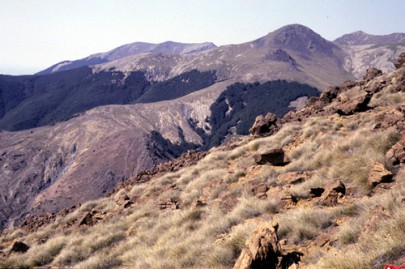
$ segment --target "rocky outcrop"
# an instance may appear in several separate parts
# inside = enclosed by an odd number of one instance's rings
[[[278,224],[269,223],[265,223],[257,228],[254,232],[252,236],[246,241],[246,248],[242,250],[242,252],[235,264],[233,269],[248,269],[265,268],[274,269],[278,268],[279,262],[279,258],[281,255],[281,249],[278,238],[277,234]]]
[[[365,111],[369,109],[368,104],[372,96],[373,95],[363,90],[360,86],[352,88],[341,93],[337,98],[337,102],[334,107],[335,107],[336,111],[339,115],[351,115],[356,113]]]
[[[270,149],[264,153],[255,155],[254,157],[255,163],[261,165],[266,164],[270,164],[276,166],[281,166],[286,164],[285,155],[283,149]]]
[[[399,58],[395,61],[394,66],[398,69],[402,67],[403,67],[403,66],[405,62],[405,52],[404,52],[400,54]]]
[[[374,162],[370,170],[368,177],[368,181],[369,185],[373,187],[381,183],[385,183],[391,181],[393,177],[393,174],[385,168],[383,164],[376,162]]]
[[[22,242],[18,241],[16,241],[12,246],[11,251],[10,249],[10,253],[24,253],[28,251],[30,247],[26,244]]]
[[[253,125],[249,130],[249,132],[252,136],[257,137],[269,136],[277,132],[280,128],[277,116],[271,113],[268,113],[264,116],[260,115],[256,117],[255,121]]]
[[[405,164],[405,137],[402,138],[402,139],[395,144],[393,146],[386,154],[385,156],[389,162],[393,165]]]
[[[255,230],[250,238],[246,242],[246,248],[243,249],[233,268],[234,269],[277,269],[292,268],[291,265],[298,264],[300,258],[303,254],[295,251],[291,252],[286,252],[282,250],[277,234],[278,224],[276,223],[270,223],[268,222],[261,225]]]
[[[335,206],[338,202],[339,197],[344,196],[346,193],[346,187],[342,181],[340,180],[335,180],[326,185],[325,190],[321,197],[321,201],[323,205],[328,206]]]
[[[378,76],[382,75],[382,71],[378,69],[374,68],[368,68],[365,75],[363,76],[363,80],[369,81],[369,80],[373,79]]]

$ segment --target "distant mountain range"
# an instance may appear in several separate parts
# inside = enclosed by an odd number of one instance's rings
[[[0,219],[3,227],[22,220],[28,215],[54,211],[105,195],[119,182],[135,176],[141,171],[180,154],[188,149],[208,149],[234,137],[245,134],[257,115],[272,111],[280,117],[293,108],[293,104],[305,102],[306,97],[318,95],[326,86],[361,77],[368,66],[376,62],[388,70],[394,68],[391,59],[405,49],[402,39],[389,37],[385,44],[380,37],[377,44],[355,45],[364,42],[365,38],[352,33],[353,43],[348,35],[331,43],[303,25],[288,25],[253,41],[241,44],[216,47],[213,43],[187,44],[168,42],[160,44],[135,43],[123,46],[105,53],[98,53],[83,59],[59,63],[33,76],[0,76],[0,130],[0,176]]]
[[[146,53],[161,53],[184,54],[200,52],[206,50],[211,49],[216,47],[216,45],[210,42],[202,43],[193,43],[191,44],[168,41],[160,44],[154,44],[142,42],[137,42],[124,45],[107,52],[94,54],[82,59],[70,61],[63,61],[52,66],[42,71],[37,73],[37,75],[41,75],[74,69],[80,67],[104,63],[124,58],[132,55],[136,55]]]

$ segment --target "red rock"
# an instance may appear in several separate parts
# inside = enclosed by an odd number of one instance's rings
[[[255,162],[260,165],[265,164],[269,164],[277,166],[281,166],[286,164],[284,156],[284,151],[281,149],[271,149],[264,153],[255,155],[254,158]]]
[[[369,173],[368,178],[369,185],[374,187],[379,184],[382,183],[390,182],[393,178],[393,174],[385,168],[383,164],[376,162],[374,162]]]
[[[277,116],[271,113],[267,113],[265,116],[259,115],[261,116],[257,116],[253,125],[249,130],[249,133],[253,136],[257,137],[261,137],[271,135],[277,132],[280,128]]]

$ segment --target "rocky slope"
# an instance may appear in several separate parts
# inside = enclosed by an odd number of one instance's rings
[[[209,42],[201,43],[191,43],[191,44],[168,41],[163,43],[155,44],[140,42],[136,42],[124,45],[107,52],[99,53],[94,54],[82,59],[70,61],[64,61],[56,64],[44,70],[37,73],[37,75],[42,75],[54,73],[97,64],[104,63],[134,55],[146,53],[158,53],[181,54],[194,53],[215,48],[215,44]]]
[[[253,268],[265,266],[269,268],[363,268],[381,268],[387,263],[403,265],[405,261],[405,213],[404,209],[405,195],[405,113],[405,54],[394,71],[385,75],[370,68],[365,81],[347,82],[327,89],[318,97],[313,97],[305,108],[289,113],[280,120],[273,116],[258,117],[251,131],[252,135],[213,149],[205,156],[190,153],[177,160],[145,173],[133,179],[131,184],[117,190],[108,197],[86,203],[56,214],[33,218],[27,221],[19,228],[4,231],[0,238],[0,268],[24,268],[36,266],[107,268]]]
[[[51,212],[76,203],[99,197],[110,191],[116,184],[157,163],[176,156],[185,150],[203,146],[207,148],[217,145],[226,139],[246,133],[256,114],[272,111],[280,116],[288,111],[290,102],[305,96],[318,95],[317,91],[309,86],[289,81],[307,82],[320,88],[329,83],[352,77],[339,66],[339,48],[305,27],[298,25],[285,27],[258,40],[238,45],[226,46],[192,54],[174,54],[154,53],[131,56],[102,65],[93,67],[93,72],[87,67],[41,76],[0,77],[0,126],[9,130],[19,130],[50,124],[54,125],[14,133],[0,132],[1,169],[0,178],[3,209],[0,218],[3,227],[22,220],[28,212],[34,214],[45,211]],[[109,104],[127,104],[132,102],[149,103],[124,106],[99,106]],[[206,84],[198,75],[211,74]],[[127,162],[120,162],[120,153],[127,154]],[[289,80],[269,83],[265,81],[277,79]],[[80,194],[76,191],[80,189],[88,190]],[[260,95],[269,96],[265,101]],[[131,63],[128,68],[122,63]],[[96,107],[88,112],[83,111]],[[234,96],[241,96],[240,100]]]
[[[230,45],[194,53],[186,53],[185,48],[176,50],[179,54],[151,53],[134,55],[89,68],[85,67],[43,76],[12,77],[4,76],[0,78],[0,126],[18,126],[22,129],[49,124],[54,125],[13,133],[0,131],[0,175],[2,212],[0,216],[2,227],[20,223],[28,214],[35,215],[41,212],[52,212],[105,195],[119,182],[134,176],[140,171],[163,161],[177,156],[187,149],[209,148],[227,140],[246,134],[256,115],[270,111],[281,117],[292,108],[289,104],[305,104],[305,97],[320,94],[310,85],[322,90],[323,86],[354,78],[342,68],[343,50],[302,25],[289,25],[254,41],[236,45]],[[189,74],[215,74],[205,83]],[[140,104],[121,106],[99,106],[107,104],[125,104],[138,101]],[[123,163],[121,153],[126,156]]]

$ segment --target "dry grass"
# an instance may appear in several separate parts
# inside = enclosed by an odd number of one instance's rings
[[[405,212],[403,209],[403,203],[399,197],[405,193],[404,188],[399,189],[370,199],[363,207],[364,212],[357,217],[357,221],[353,220],[341,228],[339,239],[347,240],[344,235],[345,232],[353,233],[348,226],[357,222],[353,229],[360,232],[357,237],[357,240],[351,240],[352,235],[347,235],[351,244],[341,249],[336,253],[327,254],[316,264],[317,268],[339,268],[343,269],[354,268],[382,268],[383,265],[400,257],[405,252]],[[367,233],[367,229],[364,229],[364,224],[369,220],[369,216],[373,213],[371,210],[375,205],[383,206],[387,211],[384,217],[375,219],[373,224],[377,227],[377,229]]]
[[[261,221],[277,220],[280,224],[279,236],[299,245],[317,237],[322,232],[333,230],[334,247],[331,253],[318,250],[305,256],[304,266],[316,268],[378,268],[379,264],[405,251],[404,241],[405,214],[400,199],[395,198],[405,194],[403,186],[396,191],[365,199],[350,198],[349,203],[335,207],[323,207],[308,203],[307,207],[297,208],[281,207],[280,197],[261,199],[255,197],[246,190],[246,184],[255,180],[288,192],[302,199],[308,199],[310,187],[324,187],[330,180],[340,179],[347,185],[360,190],[356,195],[360,196],[366,188],[366,180],[372,161],[384,162],[384,153],[398,139],[394,130],[371,131],[374,125],[372,116],[364,115],[360,118],[331,116],[327,118],[315,118],[303,123],[286,124],[276,135],[253,140],[227,152],[215,149],[196,165],[120,191],[111,197],[85,203],[69,215],[31,234],[18,230],[11,234],[0,237],[1,243],[19,239],[33,247],[27,253],[20,255],[12,255],[1,264],[0,268],[29,268],[39,264],[59,267],[88,268],[231,268],[241,251],[247,238]],[[68,228],[62,232],[56,232],[56,226],[74,221],[84,213],[93,210],[100,212],[113,212],[121,207],[115,202],[126,194],[135,201],[135,205],[116,214],[107,215],[107,219],[91,227]],[[253,169],[253,155],[265,151],[270,148],[284,148],[292,162],[284,167],[260,166]],[[311,171],[311,178],[300,184],[286,186],[276,180],[279,174],[293,171]],[[373,233],[365,233],[364,228],[372,217],[376,206],[384,206],[390,218],[378,220],[379,229]],[[159,202],[178,201],[180,209],[159,209]],[[400,172],[396,177],[398,182],[405,181],[405,172]],[[204,206],[196,207],[196,200],[207,202]],[[47,238],[51,238],[42,244],[38,243]],[[344,223],[336,223],[343,218]]]

